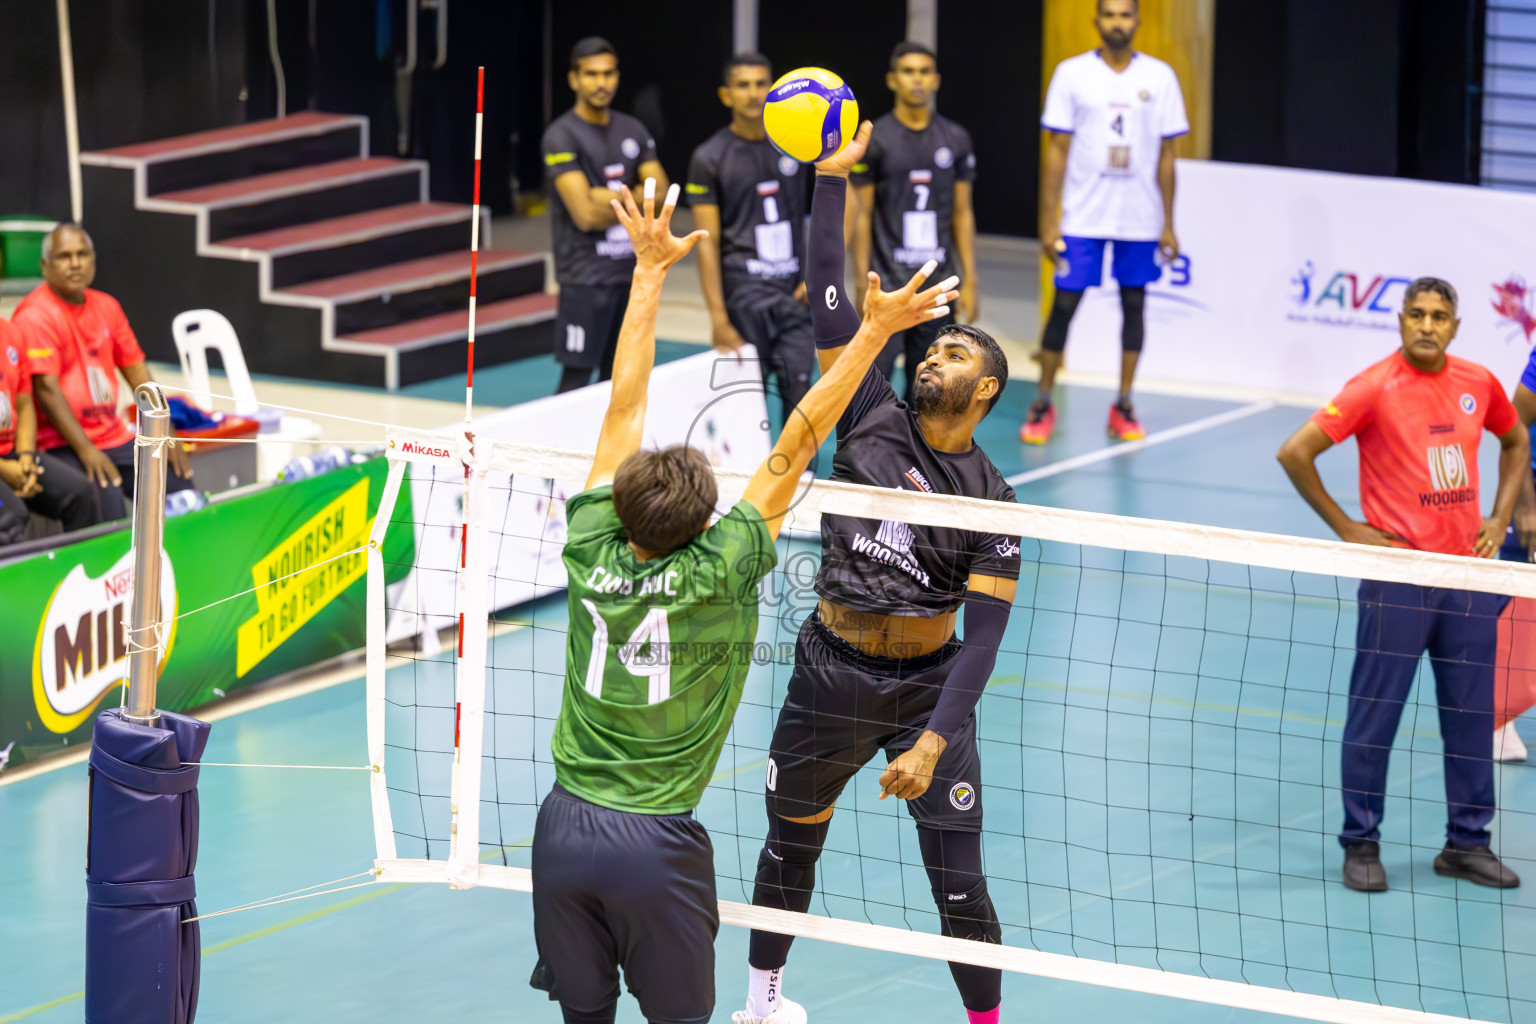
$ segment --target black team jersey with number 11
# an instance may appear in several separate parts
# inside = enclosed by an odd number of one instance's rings
[[[822,519],[823,563],[815,582],[818,595],[853,611],[929,618],[949,611],[963,597],[971,573],[1016,580],[1020,573],[1020,544],[1016,536],[825,513]],[[879,487],[1014,502],[1015,493],[978,445],[963,453],[938,452],[928,445],[908,404],[899,401],[878,369],[871,367],[838,424],[832,479]]]
[[[657,159],[652,135],[637,118],[612,110],[607,125],[591,124],[569,110],[552,121],[543,135],[542,150],[552,195],[550,204],[556,281],[563,285],[628,287],[635,267],[632,245],[622,224],[585,233],[577,227],[552,183],[563,174],[577,170],[585,176],[589,188],[609,188],[617,198],[619,185],[627,185],[634,191],[637,204],[641,202],[639,166]]]

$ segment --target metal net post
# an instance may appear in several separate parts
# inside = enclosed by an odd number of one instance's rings
[[[159,716],[155,706],[160,654],[159,633],[162,551],[164,531],[166,478],[171,419],[165,396],[158,385],[151,382],[140,385],[134,393],[138,412],[138,438],[135,449],[134,538],[134,586],[129,620],[129,682],[126,711],[127,720],[143,724],[154,724]]]

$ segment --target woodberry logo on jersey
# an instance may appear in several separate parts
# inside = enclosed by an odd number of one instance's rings
[[[1463,449],[1460,444],[1426,448],[1426,453],[1432,491],[1418,494],[1422,507],[1456,505],[1477,501],[1476,487],[1469,486],[1470,477]]]
[[[92,576],[78,564],[62,580],[45,610],[36,641],[33,662],[34,699],[40,719],[49,730],[62,734],[74,730],[94,711],[104,695],[126,679],[128,647],[125,631],[133,588],[132,552],[127,552],[101,576]],[[176,587],[173,565],[168,555],[162,553],[160,619],[170,623],[165,628],[161,662],[169,656],[175,636]]]

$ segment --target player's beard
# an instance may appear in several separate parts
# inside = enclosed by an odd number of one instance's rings
[[[947,379],[935,373],[929,378],[920,377],[913,386],[912,407],[919,416],[940,417],[960,416],[970,406],[980,375],[968,378],[958,377]]]
[[[1101,41],[1108,47],[1112,49],[1122,49],[1130,44],[1134,33],[1116,29],[1101,32]]]

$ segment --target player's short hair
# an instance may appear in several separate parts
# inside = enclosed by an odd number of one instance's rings
[[[730,85],[732,72],[739,67],[763,67],[771,80],[773,76],[772,64],[768,57],[760,53],[747,51],[738,53],[729,58],[722,66],[722,84]]]
[[[906,40],[899,43],[894,47],[889,60],[889,70],[895,71],[898,63],[901,58],[908,55],[916,54],[928,57],[937,66],[937,60],[936,55],[932,49],[922,43]]]
[[[982,352],[983,367],[981,377],[992,376],[998,380],[998,390],[991,398],[988,409],[989,414],[996,405],[1007,383],[1009,372],[1007,357],[995,340],[988,332],[974,326],[956,323],[944,328],[939,335],[937,340],[942,340],[945,336],[956,335],[965,338],[977,346]]]
[[[1403,299],[1404,309],[1418,295],[1428,292],[1440,295],[1450,306],[1453,314],[1457,311],[1458,297],[1455,288],[1447,281],[1434,277],[1426,276],[1417,279],[1410,283]]]
[[[612,491],[615,509],[631,543],[659,557],[677,550],[692,540],[714,510],[718,495],[715,476],[708,460],[702,452],[684,443],[660,449],[637,451],[622,462],[614,476]]]
[[[66,229],[76,232],[82,236],[88,248],[94,251],[94,243],[89,233],[81,226],[74,222],[61,222],[54,229],[44,236],[41,247],[41,259],[45,262],[52,259],[55,234]]]
[[[1102,5],[1105,0],[1095,0],[1095,9],[1096,15],[1102,15]],[[1131,0],[1133,8],[1139,17],[1139,0]]]
[[[613,55],[617,61],[617,52],[611,43],[603,37],[591,36],[580,40],[572,47],[570,59],[570,71],[580,71],[580,62],[584,59],[603,54]]]

